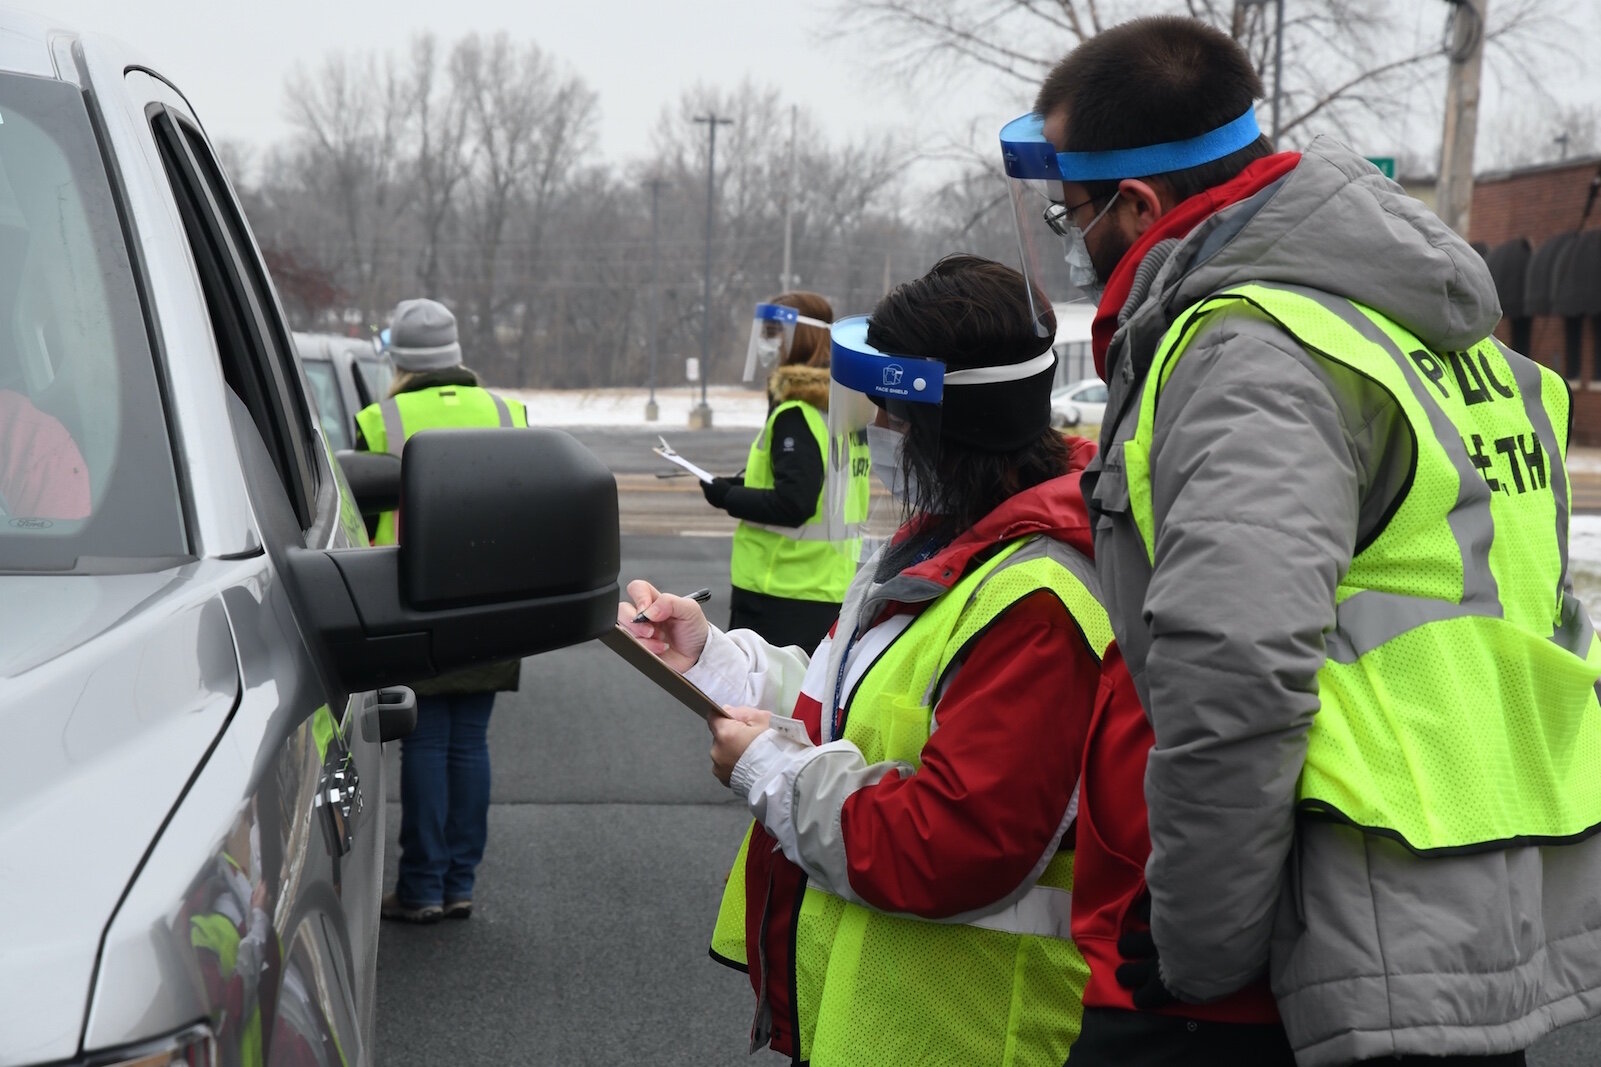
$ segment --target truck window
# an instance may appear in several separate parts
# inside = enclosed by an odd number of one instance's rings
[[[347,424],[348,418],[342,398],[334,364],[330,361],[320,360],[304,360],[302,365],[323,430],[329,441],[330,446],[336,450],[352,448]]]
[[[312,526],[317,482],[314,437],[278,304],[247,228],[210,149],[196,130],[164,108],[152,115],[152,126],[198,269],[226,381],[249,411],[276,466],[284,489],[303,530]]]
[[[164,566],[189,554],[173,454],[143,310],[117,204],[82,94],[64,82],[0,73],[0,572],[125,570]]]

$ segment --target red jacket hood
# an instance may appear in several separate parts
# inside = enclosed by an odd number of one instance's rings
[[[1091,558],[1093,551],[1093,532],[1080,487],[1080,475],[1098,450],[1095,443],[1084,438],[1066,437],[1069,453],[1064,473],[1012,496],[931,558],[906,570],[901,575],[932,581],[949,588],[967,572],[975,557],[996,544],[1042,533],[1065,543]]]
[[[1231,180],[1188,198],[1163,215],[1124,255],[1108,280],[1092,326],[1092,348],[1097,374],[1105,380],[1105,358],[1118,324],[1118,317],[1129,297],[1138,267],[1148,251],[1163,239],[1183,237],[1203,221],[1223,208],[1248,198],[1289,172],[1301,161],[1300,153],[1282,152],[1252,162]]]

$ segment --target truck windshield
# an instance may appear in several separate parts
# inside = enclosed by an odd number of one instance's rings
[[[82,93],[64,82],[0,73],[0,572],[143,570],[188,554],[178,485],[156,372],[118,209]]]

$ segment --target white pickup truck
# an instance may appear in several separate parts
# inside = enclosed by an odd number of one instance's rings
[[[384,824],[383,741],[409,731],[416,705],[404,681],[583,641],[611,628],[619,595],[616,484],[604,466],[564,433],[536,430],[431,431],[409,440],[404,457],[350,456],[348,477],[316,421],[286,322],[250,230],[188,98],[154,68],[112,43],[0,12],[0,1065],[370,1065]],[[360,511],[397,506],[406,536],[400,547],[368,548]]]

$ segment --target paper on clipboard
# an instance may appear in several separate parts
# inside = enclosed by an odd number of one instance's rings
[[[614,625],[613,629],[601,635],[598,639],[616,652],[659,687],[708,722],[712,717],[731,718],[720,704],[662,661],[620,625]]]
[[[703,483],[711,483],[715,477],[678,453],[658,434],[659,446],[653,446],[652,451],[661,457],[679,466],[695,476]]]

